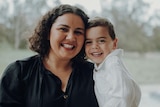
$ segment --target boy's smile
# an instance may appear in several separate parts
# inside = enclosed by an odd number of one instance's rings
[[[88,58],[97,64],[100,64],[105,58],[112,50],[116,49],[117,43],[117,39],[113,40],[111,38],[108,32],[108,29],[104,28],[106,27],[100,26],[95,26],[97,27],[92,27],[88,29],[87,28],[86,34],[85,49],[86,54]]]

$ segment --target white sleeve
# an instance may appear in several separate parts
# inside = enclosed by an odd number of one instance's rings
[[[107,76],[106,81],[110,81],[110,84],[109,82],[111,88],[110,89],[106,94],[104,98],[105,102],[103,106],[102,104],[102,107],[138,107],[138,106],[140,102],[141,97],[141,93],[140,89],[133,79],[132,78],[129,73],[124,66],[121,60],[117,57],[115,57],[116,59],[107,65],[105,66],[108,66],[107,69],[109,73],[108,74],[108,78]],[[107,88],[107,83],[106,86]]]

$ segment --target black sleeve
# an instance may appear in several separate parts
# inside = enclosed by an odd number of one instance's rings
[[[20,64],[17,62],[13,62],[15,63],[10,64],[5,70],[2,75],[1,79],[0,80],[0,107],[22,107],[23,96],[22,93],[23,93],[22,91],[21,80],[20,76],[21,68]]]

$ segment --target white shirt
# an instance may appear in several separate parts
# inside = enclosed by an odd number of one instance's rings
[[[99,107],[138,107],[141,97],[141,92],[139,87],[133,79],[125,67],[121,59],[122,53],[123,55],[123,50],[121,49],[116,49],[107,56],[102,63],[98,66],[95,63],[95,68],[93,72],[93,78],[95,82],[95,93],[98,101]]]

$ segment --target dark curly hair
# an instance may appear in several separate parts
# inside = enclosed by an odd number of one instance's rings
[[[84,13],[84,11],[75,6],[73,6],[66,4],[62,4],[64,5],[60,5],[54,8],[45,14],[39,22],[33,33],[29,39],[29,44],[30,42],[29,48],[33,51],[37,52],[41,57],[43,57],[47,55],[48,55],[50,47],[49,40],[48,42],[48,37],[50,33],[50,30],[52,25],[58,17],[64,14],[68,13],[72,13],[77,15],[81,17],[84,23],[85,27],[85,29],[86,29],[89,17]],[[79,58],[77,59],[81,58],[80,59],[84,58],[84,45],[78,55],[74,58],[72,59]]]

